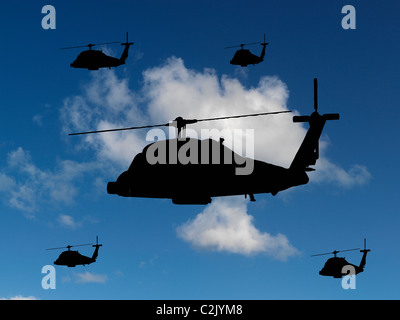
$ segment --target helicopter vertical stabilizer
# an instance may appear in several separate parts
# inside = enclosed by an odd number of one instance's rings
[[[362,271],[364,269],[366,262],[366,257],[368,252],[370,252],[370,249],[366,249],[366,239],[364,239],[364,249],[359,251],[363,253],[363,254],[359,267]]]
[[[265,56],[266,46],[270,43],[266,43],[265,40],[265,33],[264,36],[264,42],[260,44],[264,47],[263,48],[260,56],[260,59],[262,62]]]
[[[96,259],[98,255],[98,251],[100,246],[102,246],[102,244],[99,245],[98,242],[98,236],[96,236],[96,244],[91,246],[95,247],[95,250],[92,256],[92,260],[95,261],[96,261]]]
[[[317,91],[317,80],[318,79],[314,78],[314,107],[315,111],[309,116],[293,116],[293,122],[309,122],[309,128],[303,141],[297,153],[290,166],[290,169],[312,171],[315,169],[309,168],[310,165],[315,165],[316,161],[319,157],[319,139],[327,119],[328,120],[339,120],[339,114],[326,114],[320,115],[317,111],[318,106]]]
[[[120,61],[123,63],[125,63],[126,58],[127,60],[128,55],[129,47],[135,43],[133,42],[128,42],[128,31],[126,34],[126,41],[127,42],[123,43],[120,44],[125,46],[125,47],[123,52],[120,58]]]

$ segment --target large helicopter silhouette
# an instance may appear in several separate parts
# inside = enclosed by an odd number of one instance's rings
[[[264,42],[260,44],[263,46],[262,51],[260,56],[255,55],[248,50],[249,49],[244,49],[244,46],[247,45],[259,44],[260,42],[247,43],[233,46],[225,47],[225,49],[232,48],[241,47],[241,49],[237,50],[230,62],[230,64],[235,65],[239,65],[243,67],[245,67],[250,64],[254,65],[258,64],[264,60],[266,47],[269,43],[265,43],[265,33],[264,35]]]
[[[69,65],[74,68],[82,68],[90,70],[97,70],[100,68],[108,68],[117,67],[125,63],[128,56],[128,52],[130,45],[133,45],[134,43],[128,41],[128,31],[126,34],[126,43],[116,42],[112,42],[100,43],[94,44],[90,43],[87,45],[70,47],[60,48],[63,49],[71,49],[76,48],[89,47],[89,50],[86,50],[80,53],[76,59]],[[125,47],[120,58],[111,57],[105,54],[100,50],[92,50],[92,47],[98,45],[111,44],[115,43],[120,43]]]
[[[364,269],[366,262],[366,257],[368,252],[370,252],[370,249],[366,249],[366,239],[364,239],[364,249],[359,251],[363,253],[359,266],[355,265],[348,262],[342,257],[337,257],[337,253],[342,252],[358,250],[361,248],[342,250],[338,251],[334,250],[333,252],[311,255],[314,256],[318,256],[332,254],[335,256],[328,259],[325,264],[323,268],[318,273],[323,276],[331,276],[335,278],[340,278],[345,275],[349,273],[350,268],[349,270],[348,266],[352,267],[355,274],[358,274],[364,271]],[[345,270],[344,267],[348,267]]]
[[[309,180],[306,172],[316,170],[308,166],[314,165],[319,157],[318,146],[321,133],[327,120],[339,120],[339,114],[328,114],[320,115],[317,111],[317,79],[314,79],[314,112],[309,116],[293,116],[293,122],[309,122],[309,128],[302,143],[289,168],[285,168],[261,161],[243,157],[223,145],[223,138],[219,142],[212,139],[201,140],[193,138],[185,138],[181,136],[183,129],[189,124],[205,121],[286,113],[291,111],[281,111],[204,119],[185,119],[178,117],[172,123],[135,127],[73,133],[69,135],[75,135],[166,126],[175,126],[178,132],[178,139],[160,140],[146,146],[141,153],[136,155],[127,171],[123,172],[116,181],[107,183],[107,193],[127,197],[138,197],[171,199],[174,204],[207,204],[212,202],[211,198],[238,195],[249,195],[251,201],[255,201],[254,194],[267,193],[274,195],[283,190],[296,186],[307,184]],[[159,155],[162,161],[154,162],[150,155]],[[223,164],[214,160],[224,158]],[[245,172],[246,168],[251,168],[248,164],[252,165],[252,170]],[[188,153],[192,161],[186,161]]]
[[[98,256],[99,247],[103,245],[98,243],[98,238],[96,235],[96,244],[91,246],[95,247],[92,257],[88,257],[81,254],[78,251],[70,250],[72,247],[85,246],[91,245],[92,244],[69,245],[64,247],[52,248],[46,250],[51,250],[62,249],[67,248],[67,250],[62,252],[59,256],[54,262],[55,265],[62,265],[70,267],[74,267],[77,265],[81,265],[85,266],[95,262]]]

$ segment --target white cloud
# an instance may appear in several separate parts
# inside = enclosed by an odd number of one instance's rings
[[[33,116],[32,120],[39,126],[41,127],[43,123],[43,116],[39,114],[38,114],[34,116]]]
[[[16,183],[14,178],[10,177],[4,173],[0,173],[0,192],[5,192],[15,187]]]
[[[62,225],[70,228],[73,229],[78,228],[76,227],[80,226],[80,223],[77,223],[72,216],[61,214],[60,214],[58,218],[59,223]]]
[[[78,189],[76,182],[80,180],[83,174],[98,169],[97,165],[90,163],[80,163],[68,160],[59,161],[53,171],[47,170],[42,170],[36,166],[32,160],[29,152],[20,147],[6,155],[8,165],[0,175],[0,190],[6,197],[8,205],[14,208],[27,212],[32,213],[38,210],[41,204],[53,202],[54,203],[71,204],[78,193]]]
[[[144,123],[145,114],[138,109],[138,103],[142,99],[128,87],[128,79],[119,79],[113,70],[98,70],[100,71],[92,74],[92,81],[83,87],[82,95],[66,98],[60,113],[60,117],[63,127],[62,131],[65,136],[69,133],[84,131],[89,131],[125,127],[130,127]],[[68,137],[68,142],[83,148],[89,148],[97,153],[98,160],[107,162],[109,160],[122,166],[127,166],[130,162],[135,154],[139,152],[145,146],[144,139],[139,137],[144,133],[131,131],[133,132],[115,132],[107,134],[89,135],[72,137]]]
[[[206,207],[203,212],[199,214],[193,219],[177,228],[178,236],[194,245],[195,247],[235,253],[246,255],[261,253],[265,253],[276,259],[284,260],[298,253],[297,249],[290,244],[286,236],[282,234],[278,234],[274,236],[268,233],[259,231],[254,225],[253,216],[247,214],[247,205],[244,199],[235,198],[231,199],[215,199],[212,204]]]
[[[0,298],[0,300],[39,300],[36,297],[32,296],[27,296],[18,295],[8,298]]]
[[[107,275],[102,275],[89,272],[85,272],[83,273],[76,273],[75,275],[77,284],[78,283],[104,283],[106,282],[108,278]]]
[[[97,219],[90,216],[84,216],[78,221],[73,217],[69,215],[63,214],[59,214],[57,220],[60,225],[67,228],[74,229],[82,227],[83,223],[95,224],[99,222]]]
[[[323,158],[318,160],[314,177],[314,181],[320,183],[327,183],[327,182],[336,184],[346,188],[357,186],[365,185],[371,179],[371,175],[366,167],[362,165],[352,165],[347,171],[344,169],[330,162],[327,159]]]

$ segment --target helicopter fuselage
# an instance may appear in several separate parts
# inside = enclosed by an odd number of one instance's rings
[[[353,274],[357,274],[361,272],[363,272],[364,268],[347,262],[344,257],[333,257],[329,259],[328,259],[325,264],[323,268],[319,271],[319,274],[323,276],[331,276],[335,278],[341,278],[345,275],[348,274],[349,266],[353,270]],[[345,269],[343,268],[346,267]]]
[[[231,61],[230,60],[230,64],[235,65],[239,65],[243,67],[245,67],[250,64],[254,65],[259,63],[263,61],[263,57],[260,57],[253,54],[248,50],[246,49],[239,49],[235,54]]]
[[[74,62],[69,65],[74,68],[82,68],[90,70],[97,70],[100,68],[107,68],[116,67],[121,65],[125,63],[125,61],[117,58],[111,57],[105,54],[99,50],[87,50],[80,53]]]
[[[211,203],[211,198],[216,197],[240,195],[250,195],[262,193],[270,193],[275,195],[280,191],[299,185],[306,184],[309,180],[307,175],[304,171],[288,169],[261,161],[243,157],[226,147],[220,142],[210,139],[200,140],[192,138],[182,140],[176,139],[158,141],[145,147],[142,153],[137,154],[128,170],[122,173],[115,182],[109,182],[107,186],[108,193],[128,197],[142,197],[172,199],[174,204],[206,204]],[[165,152],[165,158],[160,154]],[[175,150],[171,145],[177,146]],[[153,154],[157,155],[156,160]]]
[[[54,263],[56,265],[64,265],[70,267],[74,267],[77,265],[87,265],[92,263],[96,261],[97,260],[83,255],[78,252],[78,251],[69,250],[61,253],[60,255]]]

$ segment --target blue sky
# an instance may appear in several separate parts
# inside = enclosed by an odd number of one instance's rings
[[[0,298],[71,299],[398,299],[400,257],[398,253],[399,233],[398,185],[399,175],[398,90],[400,86],[398,3],[394,1],[220,1],[120,1],[79,1],[23,2],[18,5],[4,4],[1,12],[2,48],[0,155],[0,253]],[[217,199],[207,206],[178,206],[167,200],[124,198],[106,193],[106,184],[127,169],[132,159],[146,144],[146,131],[115,133],[83,137],[69,137],[66,133],[110,127],[163,123],[181,115],[188,118],[202,118],[283,109],[310,115],[313,107],[313,80],[317,76],[319,83],[319,112],[340,114],[341,120],[327,122],[321,141],[321,157],[307,184],[275,195],[257,195],[254,203],[240,197]],[[216,128],[255,129],[255,158],[285,167],[289,165],[307,129],[307,125],[293,124],[289,115],[215,123]],[[124,40],[126,31],[133,42],[126,64],[115,69],[94,71],[72,69],[69,65],[81,50],[60,50],[61,47]],[[357,275],[356,290],[344,290],[339,279],[321,277],[317,274],[328,257],[309,257],[316,253],[361,247],[365,237],[370,251],[364,273]],[[56,267],[56,290],[44,290],[41,285],[43,266],[51,264],[61,252],[44,250],[48,248],[95,241],[96,234],[102,244],[96,264],[72,268]],[[264,32],[268,43],[264,63],[244,68],[228,64],[235,51],[224,47],[247,42],[262,41]],[[56,30],[43,30],[41,8],[48,3],[56,8]],[[356,30],[344,30],[341,25],[343,5],[352,4],[356,10]],[[104,52],[119,57],[123,48],[117,44],[102,47]],[[343,254],[349,262],[358,264],[362,254],[356,251]],[[93,247],[80,247],[79,253],[91,255]],[[261,45],[248,47],[253,53],[261,53]],[[192,129],[212,128],[210,123]],[[213,229],[217,236],[212,238],[207,235]]]

